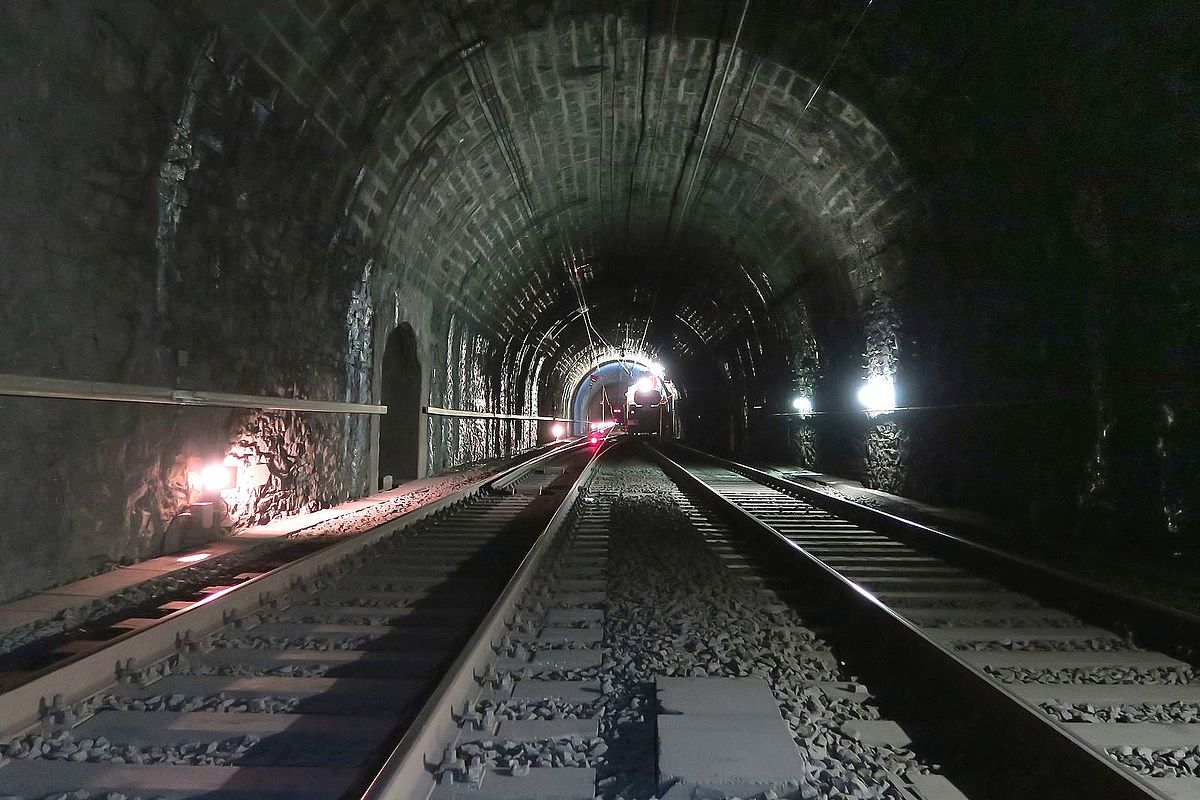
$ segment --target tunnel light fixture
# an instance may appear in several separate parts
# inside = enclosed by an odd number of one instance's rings
[[[873,376],[867,380],[858,392],[858,399],[870,416],[894,411],[896,407],[895,387],[892,378],[883,376]]]
[[[813,402],[810,396],[797,396],[792,401],[792,406],[799,415],[803,417],[813,414],[814,409]]]
[[[556,423],[551,427],[551,432],[553,436],[556,440],[562,438],[565,433],[565,426],[560,423]]]
[[[232,487],[234,482],[234,468],[223,464],[216,464],[203,468],[201,475],[201,484],[206,492],[218,492]]]

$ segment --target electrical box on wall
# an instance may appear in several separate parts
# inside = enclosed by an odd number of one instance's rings
[[[244,468],[244,485],[255,488],[263,486],[269,482],[270,474],[267,463],[248,465]]]

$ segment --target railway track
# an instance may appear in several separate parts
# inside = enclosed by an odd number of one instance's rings
[[[287,580],[258,577],[262,592],[228,608],[221,623],[171,642],[170,656],[124,666],[120,683],[88,688],[44,706],[39,723],[0,748],[0,798],[359,798],[363,800],[615,800],[619,798],[771,797],[924,800],[928,799],[1198,797],[1200,754],[1180,742],[1200,715],[1200,697],[1187,662],[1145,648],[1073,607],[1043,602],[1034,565],[995,564],[993,558],[850,505],[833,509],[785,481],[681,449],[652,453],[632,444],[560,455],[501,488],[394,534],[382,532],[350,551],[324,550]],[[1119,624],[1136,629],[1156,611],[1140,607]],[[1094,607],[1111,614],[1121,599],[1094,594]],[[1186,775],[1148,775],[1169,766]],[[1057,585],[1061,598],[1084,591]]]
[[[218,592],[208,599],[45,670],[0,695],[0,729],[13,738],[0,749],[0,797],[342,797],[363,789],[488,610],[593,459],[593,449],[578,445],[509,470],[480,489],[458,493],[400,521],[322,549]]]
[[[848,502],[832,500],[802,486],[742,465],[676,447],[660,457],[671,473],[725,505],[732,519],[758,535],[768,557],[790,565],[821,586],[844,634],[832,637],[893,708],[902,708],[942,756],[961,759],[962,785],[980,796],[1200,798],[1200,688],[1192,665],[1197,619]]]

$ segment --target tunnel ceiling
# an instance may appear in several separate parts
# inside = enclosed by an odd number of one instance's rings
[[[526,365],[543,362],[565,378],[599,345],[631,342],[653,353],[708,354],[727,371],[755,378],[760,357],[774,346],[791,365],[806,360],[827,375],[891,374],[904,351],[937,374],[914,380],[933,396],[982,392],[989,382],[1005,390],[1053,364],[1064,391],[1079,391],[1092,368],[1076,355],[1107,336],[1095,308],[1125,280],[1105,262],[1115,257],[1109,226],[1158,227],[1165,218],[1184,224],[1189,174],[1172,167],[1186,126],[1155,126],[1134,107],[1185,115],[1189,84],[1181,71],[1189,28],[1176,11],[1124,4],[988,9],[928,0],[517,2],[295,0],[288,3],[171,5],[191,26],[216,22],[220,37],[234,40],[222,72],[235,76],[247,54],[270,80],[257,90],[277,110],[292,106],[324,140],[341,181],[323,187],[352,220],[355,236],[373,252],[372,291],[382,309],[422,295],[438,317],[430,331],[464,324]],[[1156,176],[1175,213],[1164,215],[1134,182],[1116,180],[1131,157]],[[1031,342],[984,357],[952,333],[967,318],[982,348],[1019,330]],[[1125,55],[1152,41],[1158,57],[1131,61]],[[1174,367],[1130,350],[1129,363]],[[1124,82],[1104,80],[1114,62],[1124,65]]]
[[[849,33],[862,7],[813,6],[807,15],[790,3],[466,3],[309,3],[257,13],[226,12],[220,19],[331,135],[344,160],[357,231],[379,251],[383,292],[417,290],[496,341],[526,341],[565,373],[597,343],[647,340],[653,350],[687,354],[712,350],[733,335],[758,351],[780,304],[805,306],[795,318],[821,332],[860,327],[861,318],[904,282],[905,248],[892,245],[921,229],[920,204],[888,140],[860,109],[819,80]]]

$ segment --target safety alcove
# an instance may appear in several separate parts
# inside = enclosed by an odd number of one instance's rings
[[[419,477],[421,410],[421,369],[414,331],[406,324],[401,324],[388,336],[383,356],[381,401],[389,410],[381,419],[379,437],[379,476],[386,483],[386,476],[391,476],[393,485]]]

